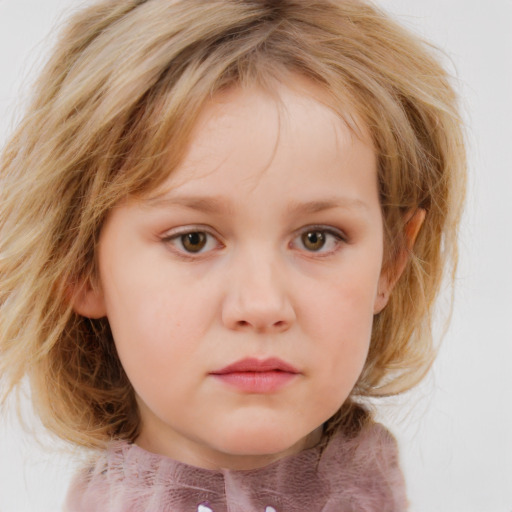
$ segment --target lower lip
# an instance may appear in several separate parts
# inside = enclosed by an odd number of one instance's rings
[[[211,374],[217,379],[241,391],[249,393],[272,393],[278,391],[295,378],[298,374],[282,371],[265,371],[261,372],[234,372],[223,374]]]

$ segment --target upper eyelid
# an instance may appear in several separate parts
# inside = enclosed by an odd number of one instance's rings
[[[344,231],[331,226],[319,225],[310,225],[296,231],[294,236],[289,244],[290,249],[295,244],[296,240],[304,234],[310,232],[323,232],[335,238],[335,247],[330,250],[322,250],[323,248],[317,251],[309,250],[305,248],[298,248],[300,253],[304,253],[307,257],[324,258],[332,256],[337,253],[341,245],[346,245],[349,241]]]
[[[179,258],[186,261],[199,261],[210,256],[215,249],[224,248],[224,243],[219,238],[208,229],[201,228],[197,229],[189,226],[183,226],[183,229],[178,228],[165,232],[159,239]],[[207,236],[211,236],[215,241],[215,247],[205,251],[201,250],[197,252],[188,251],[184,248],[179,248],[176,244],[180,237],[190,233],[194,233],[199,232],[205,233]]]
[[[294,237],[298,236],[306,232],[311,232],[318,231],[328,233],[337,236],[342,240],[347,241],[348,237],[345,231],[335,227],[326,225],[320,225],[314,224],[316,225],[309,225],[301,228],[295,231]]]
[[[213,236],[220,240],[222,237],[215,229],[210,226],[204,225],[186,225],[164,231],[161,236],[162,239],[170,239],[182,235],[195,232],[204,232]],[[314,224],[312,225],[307,225],[295,230],[291,236],[295,237],[307,231],[321,231],[337,235],[346,240],[348,238],[344,230],[326,225]]]
[[[218,232],[209,226],[203,225],[188,225],[182,226],[164,231],[160,236],[162,240],[167,240],[184,235],[190,233],[199,232],[203,232],[214,237],[218,240],[222,238]]]
[[[210,226],[197,224],[199,225],[188,225],[170,229],[163,232],[160,236],[163,240],[168,239],[195,232],[203,232],[215,237],[216,239],[220,240],[223,238],[215,229]],[[332,226],[319,224],[313,224],[311,225],[307,225],[295,230],[292,234],[292,238],[294,238],[305,232],[312,231],[320,231],[339,236],[343,240],[347,241],[348,237],[345,231],[341,229]]]

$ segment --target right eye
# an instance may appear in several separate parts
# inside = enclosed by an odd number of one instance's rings
[[[195,230],[193,231],[181,232],[164,237],[164,242],[173,246],[173,248],[181,252],[191,254],[198,254],[206,252],[213,249],[218,246],[218,242],[215,237],[206,231]]]

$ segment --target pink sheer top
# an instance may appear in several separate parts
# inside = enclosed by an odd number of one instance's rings
[[[401,512],[407,509],[403,477],[399,466],[396,442],[389,432],[380,425],[374,424],[364,429],[356,438],[348,439],[341,433],[332,438],[321,454],[319,448],[312,448],[280,460],[260,469],[243,471],[225,470],[209,470],[188,465],[144,450],[136,445],[123,442],[115,442],[96,461],[92,466],[82,471],[75,479],[69,491],[65,508],[67,512],[249,512]]]

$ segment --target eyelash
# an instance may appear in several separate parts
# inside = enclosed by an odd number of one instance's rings
[[[162,241],[173,248],[182,258],[189,260],[195,260],[208,254],[215,250],[224,246],[217,235],[213,234],[210,229],[200,226],[192,226],[185,229],[181,229],[163,237]],[[289,242],[289,247],[293,248],[297,240],[303,245],[304,239],[300,238],[310,234],[322,234],[325,238],[325,243],[317,250],[312,250],[302,247],[302,249],[306,254],[318,257],[327,257],[338,251],[340,245],[347,243],[347,236],[342,232],[334,228],[318,225],[312,225],[303,228],[294,234],[293,239]],[[203,246],[196,252],[187,250],[184,246],[184,238],[188,235],[205,235],[206,239]],[[329,239],[335,245],[331,250],[322,250],[329,243]],[[213,238],[216,243],[216,247],[207,248]]]
[[[219,240],[218,236],[213,234],[210,229],[202,226],[190,226],[173,232],[163,237],[162,241],[169,246],[183,258],[189,260],[194,260],[200,257],[204,257],[204,253],[210,252],[216,248],[220,248],[224,246]],[[186,235],[202,234],[206,235],[207,239],[203,248],[196,252],[188,251],[183,245],[183,240]],[[206,247],[212,239],[216,241],[216,247],[210,249],[204,250],[204,247]],[[177,245],[181,245],[181,248]]]
[[[326,237],[325,244],[321,247],[319,251],[311,250],[304,247],[303,250],[309,255],[313,255],[316,257],[327,257],[337,252],[341,244],[347,243],[347,236],[342,232],[333,228],[320,225],[312,225],[301,229],[289,244],[292,248],[294,241],[309,234],[321,234]],[[329,250],[323,250],[324,246],[329,243],[329,237],[331,237],[331,243],[334,243],[334,247]]]

